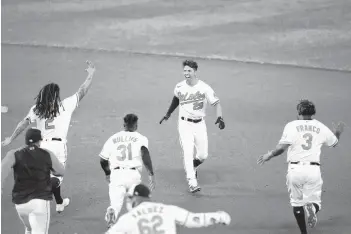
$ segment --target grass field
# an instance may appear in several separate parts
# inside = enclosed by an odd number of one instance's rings
[[[273,147],[279,140],[284,124],[296,117],[295,108],[297,100],[303,97],[311,98],[317,106],[317,118],[330,127],[333,121],[341,120],[350,125],[351,82],[349,61],[351,57],[350,43],[350,4],[345,1],[290,1],[289,4],[271,0],[263,1],[162,1],[139,0],[127,1],[15,1],[3,0],[2,5],[2,58],[1,103],[9,107],[9,112],[1,116],[1,139],[11,134],[18,121],[26,115],[39,89],[49,81],[57,82],[61,87],[63,97],[73,94],[85,78],[85,59],[93,60],[97,68],[92,87],[73,116],[68,138],[69,156],[63,191],[72,201],[63,214],[57,214],[52,206],[50,233],[78,234],[89,233],[101,233],[105,230],[104,213],[108,203],[108,190],[99,162],[98,155],[106,139],[121,128],[123,115],[133,112],[140,116],[139,131],[148,137],[156,172],[157,184],[153,199],[182,206],[194,211],[214,211],[224,209],[232,215],[231,226],[202,229],[180,229],[178,233],[271,234],[299,233],[289,203],[285,182],[286,166],[284,155],[261,168],[256,165],[256,157]],[[220,55],[224,58],[258,61],[265,64],[245,63],[233,61],[199,59],[199,76],[213,87],[221,100],[227,127],[221,132],[214,124],[215,112],[209,108],[207,120],[210,156],[199,172],[199,182],[203,189],[198,195],[191,195],[187,191],[176,127],[177,113],[165,124],[158,125],[170,102],[174,85],[183,79],[181,64],[183,57],[148,55],[148,52],[172,54],[176,53],[204,56]],[[324,183],[323,206],[317,227],[310,233],[317,234],[349,234],[351,229],[351,187],[350,128],[346,128],[339,147],[335,149],[325,149],[322,156],[322,167]],[[23,229],[10,198],[12,182],[9,178],[1,200],[2,233],[24,233]],[[274,65],[268,63],[282,63],[342,70],[342,71]],[[8,150],[24,143],[23,134],[10,147],[2,148],[2,155]],[[311,18],[308,30],[298,22],[307,14]],[[277,41],[265,41],[265,37],[279,39],[282,43],[275,47]],[[271,23],[286,22],[279,30]],[[282,29],[292,41],[284,40]],[[129,51],[142,51],[146,54],[136,54]],[[235,38],[236,44],[230,45]]]

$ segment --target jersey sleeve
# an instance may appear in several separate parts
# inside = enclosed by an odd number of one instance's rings
[[[190,213],[189,211],[183,208],[176,206],[171,205],[166,208],[169,209],[169,213],[173,215],[176,223],[179,225],[184,226],[186,223]]]
[[[24,118],[27,119],[31,122],[29,123],[33,123],[36,122],[37,118],[36,113],[35,115],[34,110],[35,106],[32,106],[29,111],[26,117]]]
[[[76,92],[75,94],[63,100],[63,106],[65,110],[72,112],[77,108],[79,103],[78,99],[78,95]]]
[[[220,100],[219,99],[216,95],[213,89],[209,86],[208,86],[206,90],[206,96],[209,103],[214,106],[214,105],[218,104]]]
[[[106,143],[104,145],[102,150],[99,155],[102,159],[109,160],[109,158],[110,158],[113,145],[112,141],[109,138]]]
[[[329,128],[325,126],[325,140],[324,144],[329,147],[333,147],[337,145],[338,143],[338,139],[335,135]]]
[[[291,124],[288,123],[284,128],[282,136],[280,140],[279,139],[279,144],[289,144],[289,145],[293,144],[294,138],[293,140],[295,132],[294,131],[292,128]]]
[[[141,146],[143,146],[147,148],[148,148],[148,138],[144,136],[141,141]]]

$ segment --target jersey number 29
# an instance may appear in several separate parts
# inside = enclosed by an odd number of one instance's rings
[[[127,144],[129,145],[122,145],[122,144],[117,147],[117,150],[119,150],[121,154],[121,156],[117,156],[117,158],[119,161],[123,161],[127,159],[128,157],[128,160],[132,160],[132,150],[131,143]]]
[[[312,142],[313,138],[312,134],[308,133],[307,133],[303,135],[303,137],[306,141],[306,144],[302,144],[301,147],[305,150],[310,150],[312,146]]]
[[[160,229],[160,227],[163,223],[163,220],[161,216],[157,215],[154,215],[150,220],[148,219],[141,219],[138,221],[138,225],[139,233],[142,234],[164,234],[165,232],[164,230]]]

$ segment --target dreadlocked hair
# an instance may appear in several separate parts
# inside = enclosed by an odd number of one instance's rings
[[[129,127],[129,128],[134,126],[134,124],[136,124],[138,120],[138,117],[134,114],[128,114],[124,117],[124,121],[125,125]]]
[[[35,99],[36,100],[36,104],[34,108],[34,113],[41,119],[51,119],[55,117],[59,114],[59,109],[61,105],[60,93],[60,89],[58,85],[54,83],[49,83],[42,88],[39,93]]]
[[[315,115],[316,111],[314,103],[306,99],[301,99],[297,106],[297,108],[298,114],[304,116],[311,116]]]

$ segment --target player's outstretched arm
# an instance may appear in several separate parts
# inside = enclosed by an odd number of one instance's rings
[[[212,212],[204,213],[193,213],[188,211],[188,210],[181,208],[177,206],[171,206],[172,212],[175,216],[175,217],[177,224],[190,228],[196,228],[207,227],[213,225],[220,224],[225,225],[229,225],[231,221],[231,218],[229,214],[223,211]]]
[[[161,125],[164,120],[168,120],[168,119],[174,111],[179,105],[179,98],[175,96],[174,96],[171,103],[169,108],[165,116],[161,119],[159,123],[160,123]]]
[[[30,121],[27,117],[20,122],[18,124],[16,128],[11,136],[12,137],[6,137],[4,141],[2,142],[2,146],[5,146],[11,144],[11,142],[19,136],[30,124]]]
[[[267,161],[268,161],[272,158],[278,156],[282,154],[287,150],[290,145],[291,144],[278,144],[274,150],[272,150],[265,154],[258,157],[257,162],[257,164],[262,165]]]
[[[149,187],[151,191],[153,191],[155,187],[155,181],[153,167],[151,157],[148,148],[147,148],[144,146],[142,146],[141,149],[141,154],[143,163],[148,172],[149,176]]]
[[[92,79],[96,69],[95,68],[94,64],[90,61],[86,61],[87,65],[88,63],[88,68],[84,70],[87,71],[88,75],[86,79],[82,85],[79,88],[77,92],[78,98],[79,103],[87,93],[90,88],[92,83]]]

